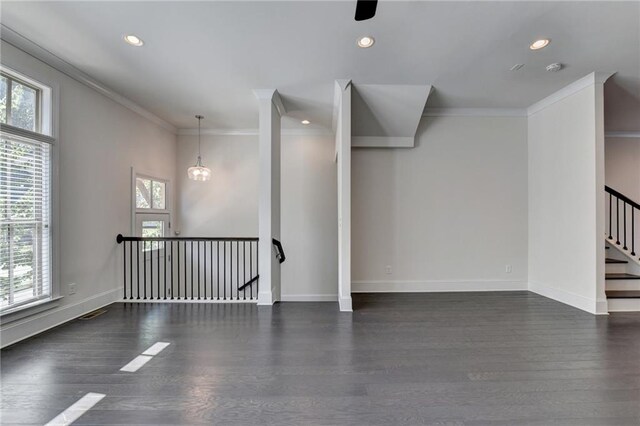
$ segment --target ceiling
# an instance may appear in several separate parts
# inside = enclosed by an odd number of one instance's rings
[[[277,87],[289,112],[284,127],[300,126],[300,119],[309,119],[313,126],[331,128],[334,79],[350,78],[358,84],[433,85],[427,108],[524,108],[594,70],[617,72],[606,87],[606,128],[612,131],[640,130],[640,2],[402,2],[381,0],[374,20],[354,22],[355,1],[219,2],[0,2],[1,22],[107,86],[179,128],[196,127],[195,113],[204,114],[203,127],[219,129],[253,129],[257,127],[257,102],[251,89]],[[146,41],[144,46],[136,49],[124,43],[121,36],[132,33]],[[532,40],[544,37],[553,40],[547,48],[535,52],[527,49]],[[356,46],[357,37],[370,34],[377,40],[373,48],[361,49]],[[561,62],[566,68],[558,73],[545,72],[546,64]],[[518,62],[526,65],[519,71],[508,70]]]

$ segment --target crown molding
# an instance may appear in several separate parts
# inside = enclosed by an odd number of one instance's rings
[[[143,107],[102,84],[90,76],[51,52],[3,24],[0,24],[0,38],[9,44],[37,59],[71,78],[94,90],[170,132],[176,135],[177,129],[172,124],[152,113]]]
[[[259,129],[201,129],[201,134],[208,136],[259,136]],[[328,130],[318,128],[320,129],[282,129],[281,134],[285,136],[333,136],[332,132]],[[177,136],[198,136],[198,128],[182,128],[177,130]]]
[[[605,133],[605,137],[612,138],[640,138],[640,131],[606,131]]]
[[[526,117],[527,113],[526,109],[512,108],[424,108],[423,117]]]
[[[213,129],[201,129],[201,134],[211,136],[257,136],[259,132],[258,129]],[[198,136],[198,128],[181,128],[177,130],[177,136]]]
[[[530,116],[574,94],[587,87],[597,84],[604,84],[608,78],[612,76],[615,73],[597,72],[593,72],[570,84],[541,100],[533,104],[527,108],[527,114]]]

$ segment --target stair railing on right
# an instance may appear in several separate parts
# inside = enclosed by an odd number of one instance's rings
[[[631,256],[636,256],[636,241],[640,239],[637,235],[635,221],[640,219],[640,204],[621,193],[605,185],[605,190],[608,195],[608,239],[613,243],[619,246],[621,245],[624,250],[629,251]]]

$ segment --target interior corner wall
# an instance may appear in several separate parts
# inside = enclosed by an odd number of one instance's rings
[[[131,166],[175,181],[176,136],[143,117],[3,41],[2,46],[2,64],[46,84],[56,85],[59,91],[59,138],[59,222],[58,237],[60,290],[63,297],[55,308],[15,321],[1,324],[1,345],[5,346],[122,298],[122,248],[115,240],[118,233],[129,234],[131,227]],[[72,295],[68,294],[69,283],[77,283],[77,292]]]
[[[481,291],[494,290],[527,290],[527,126],[526,117],[423,117],[418,130],[415,149],[352,149],[352,220],[353,292]]]
[[[604,255],[600,256],[600,249],[604,253],[604,203],[604,145],[602,123],[602,85],[592,84],[560,100],[529,116],[528,127],[529,213],[529,287],[532,291],[592,313],[601,313],[604,294]],[[606,313],[606,298],[604,302]]]
[[[281,240],[288,260],[281,265],[281,301],[337,301],[337,296],[337,231],[334,226],[337,220],[336,166],[334,160],[334,142],[332,136],[314,135],[294,135],[284,133],[282,137],[281,156]],[[193,164],[197,156],[197,136],[179,135],[177,161],[179,194],[178,225],[182,236],[234,237],[254,237],[258,235],[258,196],[259,176],[258,139],[257,135],[202,135],[202,156],[204,164],[212,169],[212,179],[207,182],[194,182],[187,179],[186,169]]]

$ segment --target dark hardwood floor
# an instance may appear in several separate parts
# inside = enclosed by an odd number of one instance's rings
[[[88,321],[77,320],[2,351],[1,424],[45,424],[89,391],[107,395],[73,424],[85,424],[350,425],[640,425],[640,314],[613,314],[608,317],[597,317],[527,292],[496,293],[459,293],[354,295],[354,314],[339,313],[336,303],[281,303],[269,309],[250,305],[113,304],[106,313]],[[172,343],[134,374],[118,370],[158,340]]]

